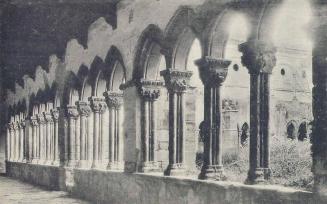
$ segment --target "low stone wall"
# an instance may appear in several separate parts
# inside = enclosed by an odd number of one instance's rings
[[[64,172],[65,172],[62,168],[54,166],[47,166],[43,165],[33,164],[14,162],[8,162],[7,160],[6,165],[6,172],[7,176],[11,177],[30,183],[42,186],[52,190],[62,190],[63,186],[61,181],[64,177]]]
[[[93,170],[74,170],[74,187],[70,189],[72,194],[78,196],[96,203],[106,203],[125,204],[129,203],[138,204],[152,204],[156,203],[175,204],[207,204],[211,203],[228,204],[282,204],[292,203],[297,204],[320,203],[312,200],[313,194],[309,192],[301,191],[275,186],[251,186],[242,184],[226,182],[202,181],[196,179],[167,177],[156,175],[134,174]]]

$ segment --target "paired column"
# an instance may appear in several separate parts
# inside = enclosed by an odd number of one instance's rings
[[[87,166],[87,154],[88,148],[87,144],[88,140],[88,118],[90,114],[91,110],[91,109],[87,102],[81,101],[77,101],[76,104],[79,112],[80,118],[80,167],[82,168],[86,168]]]
[[[14,135],[15,133],[14,146],[15,150],[14,155],[14,161],[17,162],[19,161],[19,156],[20,140],[19,136],[20,132],[20,126],[19,122],[20,124],[18,117],[16,117],[16,121],[14,123]]]
[[[52,164],[56,166],[58,166],[60,164],[59,151],[59,137],[58,130],[59,132],[58,126],[59,114],[59,110],[57,109],[53,109],[52,108],[51,113],[53,120],[53,147],[52,151],[53,159]]]
[[[53,141],[52,139],[53,135],[52,128],[53,124],[53,120],[52,116],[50,112],[46,112],[44,113],[45,123],[45,127],[46,131],[45,138],[45,149],[46,157],[45,155],[46,162],[48,165],[52,164],[52,145]]]
[[[9,130],[9,147],[8,145],[9,149],[9,161],[14,161],[14,136],[15,138],[14,130],[14,126],[13,122],[11,122],[8,124]]]
[[[165,80],[166,87],[169,93],[169,150],[169,165],[165,171],[165,175],[177,175],[185,172],[184,161],[184,152],[186,132],[185,115],[185,93],[189,85],[190,77],[192,76],[192,72],[188,71],[172,70],[174,69],[168,69],[160,72]]]
[[[141,142],[142,156],[141,154],[142,163],[140,171],[145,172],[153,171],[158,169],[157,156],[157,139],[156,130],[157,132],[156,123],[156,114],[157,110],[156,105],[156,101],[160,95],[160,88],[164,83],[160,81],[156,81],[144,80],[142,79],[139,84],[139,93],[142,99],[142,103],[141,112],[142,118],[141,129],[142,135]]]
[[[39,126],[39,131],[38,138],[39,138],[38,142],[39,142],[38,146],[39,150],[38,153],[39,159],[39,163],[40,163],[44,164],[46,160],[46,143],[45,139],[46,133],[46,123],[43,112],[37,115]]]
[[[38,156],[37,153],[37,145],[38,147],[37,137],[38,121],[36,117],[35,116],[31,116],[30,121],[32,122],[30,123],[32,127],[32,140],[31,145],[32,143],[31,148],[32,153],[31,155],[32,163],[37,163]]]
[[[208,179],[221,180],[225,179],[223,170],[222,155],[222,141],[221,102],[221,94],[220,92],[222,84],[225,80],[228,72],[228,67],[232,61],[221,59],[215,59],[207,56],[203,58],[195,61],[199,68],[200,77],[204,85],[204,131],[204,159],[203,164],[199,178],[202,179]]]
[[[272,44],[263,41],[255,40],[251,40],[247,42],[239,45],[239,51],[243,53],[242,59],[242,63],[249,70],[250,78],[250,167],[247,181],[250,183],[260,183],[270,178],[269,155],[269,123],[270,83],[269,79],[273,68],[276,64],[276,58],[275,54],[277,50]]]
[[[102,154],[100,153],[101,147],[102,124],[101,125],[102,116],[107,106],[106,106],[104,98],[92,97],[89,98],[90,103],[93,113],[93,157],[92,168],[100,168],[100,157],[98,157]]]
[[[19,122],[19,137],[20,141],[19,150],[19,161],[24,162],[26,162],[26,151],[25,153],[26,149],[25,142],[26,142],[25,131],[26,124],[24,120],[26,119],[24,119]]]
[[[108,169],[120,169],[120,171],[123,167],[123,139],[121,134],[120,123],[120,114],[121,106],[123,103],[123,97],[122,93],[112,92],[113,91],[109,91],[104,93],[108,107],[109,111],[109,152],[108,150],[109,162],[107,168]]]
[[[76,123],[78,116],[79,116],[78,111],[76,106],[67,106],[67,115],[68,119],[69,133],[68,132],[69,137],[68,156],[68,166],[71,167],[75,167],[76,165]]]

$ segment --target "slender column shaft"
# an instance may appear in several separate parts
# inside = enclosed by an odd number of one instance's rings
[[[16,140],[15,143],[15,160],[18,161],[19,161],[20,157],[19,159],[20,153],[20,136],[19,138],[20,134],[20,128],[18,124],[17,125],[15,129],[15,137],[16,135],[15,140]]]
[[[6,160],[9,161],[10,161],[10,129],[9,125],[7,125],[7,129],[6,140]]]
[[[109,159],[112,164],[115,161],[114,157],[115,141],[115,126],[114,128],[115,122],[115,111],[113,107],[110,107],[109,112],[110,110],[109,121],[109,146],[110,144],[109,153]]]
[[[69,147],[68,145],[69,152],[68,157],[69,163],[68,161],[68,166],[73,167],[75,167],[76,163],[76,121],[78,116],[78,112],[76,106],[68,106],[67,109],[68,114],[69,136]]]
[[[20,134],[19,133],[20,141],[20,148],[19,148],[20,150],[19,161],[26,161],[25,158],[26,160],[25,153],[25,133],[24,128],[25,130],[25,124],[21,123],[20,126],[20,130],[19,128]]]
[[[56,166],[58,166],[60,162],[58,161],[60,160],[59,155],[59,130],[58,126],[59,114],[59,110],[56,108],[51,110],[51,114],[53,119],[53,124],[52,122],[53,129],[52,134],[53,132],[53,150],[52,148],[53,159],[52,164]]]
[[[151,146],[150,151],[151,149],[150,156],[150,160],[156,162],[157,160],[157,153],[156,149],[157,141],[157,120],[156,113],[157,109],[156,105],[156,101],[154,99],[151,104],[151,139]]]
[[[144,159],[143,157],[144,162],[148,162],[150,160],[149,156],[150,158],[149,152],[150,154],[150,147],[149,130],[149,101],[144,101],[144,105],[143,124],[143,131],[144,139],[143,144],[144,146],[143,151]]]
[[[77,162],[79,163],[80,161],[80,147],[81,149],[80,140],[80,132],[81,128],[80,126],[81,122],[80,121],[80,117],[77,117],[75,121],[75,157]]]
[[[88,163],[89,161],[91,165],[93,162],[93,146],[94,148],[93,139],[93,123],[94,125],[93,121],[93,117],[94,119],[93,113],[90,113],[90,116],[87,118],[88,122],[88,126],[87,143],[87,155]]]
[[[102,146],[101,150],[102,156],[102,164],[104,165],[103,168],[107,168],[107,167],[109,163],[109,126],[108,128],[109,124],[108,117],[109,119],[109,113],[107,109],[105,109],[101,114],[101,132]]]

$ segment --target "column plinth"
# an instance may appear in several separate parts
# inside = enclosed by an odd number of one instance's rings
[[[269,179],[270,175],[269,158],[269,114],[270,92],[270,83],[269,78],[273,68],[276,64],[276,56],[275,56],[277,49],[270,43],[257,40],[252,40],[239,45],[239,51],[243,53],[242,60],[242,64],[248,69],[250,76],[250,154],[250,167],[247,182],[251,184],[264,182]]]
[[[192,73],[191,71],[184,71],[171,69],[167,69],[160,72],[161,76],[164,76],[165,84],[169,94],[169,143],[168,147],[169,151],[169,163],[167,168],[164,173],[164,175],[180,175],[185,173],[184,155],[185,153],[184,149],[185,145],[186,130],[185,117],[185,104],[184,95],[187,90]]]
[[[199,178],[201,179],[224,180],[226,179],[223,168],[222,157],[222,131],[221,114],[222,110],[221,105],[221,97],[220,88],[225,80],[228,72],[228,66],[230,65],[231,61],[223,59],[216,59],[207,56],[203,58],[195,61],[199,68],[200,77],[204,85],[204,126],[202,131],[205,135],[204,136],[204,159],[203,164]]]

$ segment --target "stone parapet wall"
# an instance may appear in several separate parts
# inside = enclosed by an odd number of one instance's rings
[[[117,172],[112,172],[93,170],[75,170],[74,177],[75,185],[71,192],[74,196],[78,196],[96,203],[107,203],[124,204],[128,203],[139,204],[152,204],[156,203],[177,204],[200,204],[210,203],[229,204],[233,203],[244,204],[268,204],[272,203],[277,204],[295,203],[300,204],[316,203],[312,199],[312,193],[274,186],[248,186],[241,184],[226,182],[203,181],[187,178],[182,178],[166,177],[158,175],[132,174]]]
[[[65,188],[63,184],[61,182],[64,177],[64,169],[61,168],[56,166],[48,166],[35,164],[31,164],[14,162],[8,162],[7,160],[6,164],[7,172],[7,176],[15,178],[26,182],[45,187],[52,190],[62,190]]]

